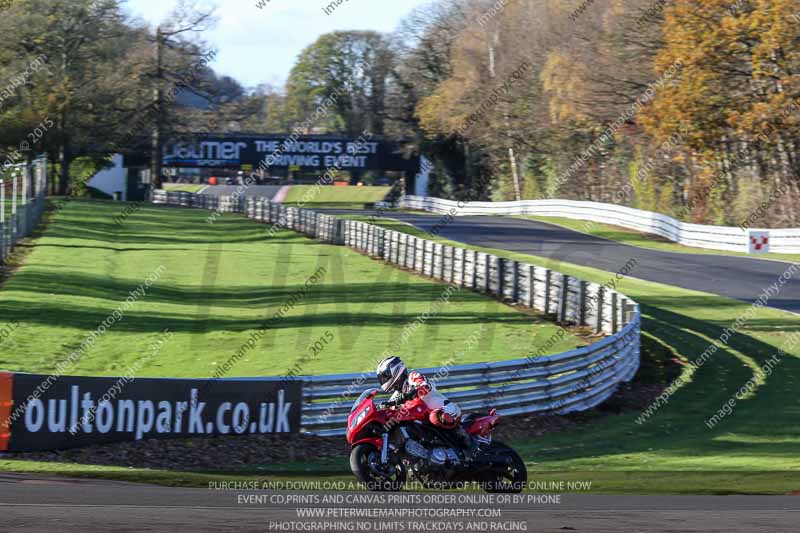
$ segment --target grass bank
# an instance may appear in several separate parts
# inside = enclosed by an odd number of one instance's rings
[[[167,183],[163,186],[165,190],[172,191],[188,192],[193,193],[198,193],[209,186],[202,184],[189,184]]]
[[[366,204],[379,202],[384,200],[391,190],[391,187],[379,186],[369,186],[357,187],[353,186],[341,187],[335,186],[291,185],[283,204],[291,206],[301,204],[305,207],[310,208],[318,207],[361,208]]]

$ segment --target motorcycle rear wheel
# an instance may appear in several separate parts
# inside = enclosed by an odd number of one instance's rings
[[[494,442],[484,453],[507,457],[509,463],[504,466],[499,466],[492,470],[492,474],[484,478],[481,484],[484,491],[490,493],[520,493],[524,488],[527,482],[527,469],[525,463],[514,449],[499,442]]]
[[[364,443],[353,446],[350,456],[350,463],[351,469],[357,480],[365,485],[368,490],[388,492],[400,491],[405,484],[407,476],[406,467],[400,462],[394,462],[390,459],[386,466],[380,463],[381,454],[377,447],[371,444]]]

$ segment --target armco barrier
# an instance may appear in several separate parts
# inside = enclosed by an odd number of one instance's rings
[[[406,196],[399,201],[402,207],[458,216],[477,215],[530,215],[569,218],[611,224],[661,236],[674,242],[692,247],[749,253],[800,253],[800,229],[782,229],[778,230],[758,229],[744,230],[738,227],[713,226],[685,223],[662,214],[611,204],[583,201],[555,200],[529,200],[509,202],[459,202],[430,197]]]
[[[348,246],[375,258],[438,280],[468,288],[552,315],[562,323],[588,326],[609,335],[593,345],[556,355],[541,356],[533,345],[527,358],[501,362],[426,369],[426,374],[444,376],[436,381],[437,387],[468,411],[479,411],[496,406],[502,414],[542,413],[546,412],[563,413],[589,409],[608,399],[621,383],[632,380],[638,368],[640,355],[640,314],[638,304],[615,291],[538,266],[431,241],[358,221],[346,220],[313,211],[274,204],[265,198],[216,197],[183,192],[154,191],[154,202],[166,205],[215,209],[226,212],[243,212],[250,218],[281,228],[291,229],[328,243]],[[352,402],[364,389],[376,386],[372,361],[365,361],[364,373],[303,377],[302,430],[322,435],[342,435]]]

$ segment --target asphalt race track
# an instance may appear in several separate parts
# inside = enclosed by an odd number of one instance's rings
[[[417,498],[419,503],[328,503],[322,501],[323,496],[330,495],[343,499],[371,494],[347,492],[248,491],[174,488],[104,481],[49,478],[36,476],[0,474],[0,507],[4,530],[23,533],[63,531],[80,531],[85,533],[146,531],[195,532],[337,531],[336,525],[359,522],[363,527],[352,531],[467,531],[467,522],[489,524],[489,530],[545,532],[581,531],[600,532],[665,532],[796,531],[800,501],[798,497],[730,496],[618,496],[554,494],[522,494],[523,503],[457,502],[459,498],[488,498],[485,494],[402,493],[404,502]],[[433,509],[439,512],[472,514],[472,518],[364,518],[368,510],[397,510],[410,516],[419,510]],[[298,509],[320,509],[326,518],[299,516]],[[341,518],[347,512],[358,513],[363,518]],[[422,501],[427,497],[441,499],[439,503]],[[400,524],[392,530],[385,527],[390,523]],[[291,522],[296,526],[291,529],[281,529]],[[428,528],[411,528],[419,522]],[[478,517],[478,513],[494,515],[490,517]],[[309,503],[307,498],[316,498],[317,503]]]
[[[457,217],[448,222],[443,216],[392,213],[385,216],[410,223],[426,231],[433,231],[438,236],[468,244],[541,256],[569,263],[596,268],[615,273],[633,258],[638,262],[628,276],[635,278],[719,295],[748,302],[757,300],[764,290],[772,286],[793,265],[785,262],[733,256],[666,252],[642,248],[596,237],[554,225],[528,220],[498,216],[469,216]],[[800,314],[800,273],[795,273],[794,277],[780,289],[780,294],[769,299],[768,306]],[[342,213],[371,214],[367,212],[338,210]]]
[[[555,225],[529,220],[499,216],[466,216],[449,219],[435,215],[392,213],[385,215],[411,224],[426,231],[434,231],[438,236],[473,245],[541,256],[569,263],[596,268],[613,273],[617,272],[633,258],[637,263],[628,276],[640,279],[728,297],[751,303],[760,297],[763,291],[777,283],[781,275],[791,267],[791,263],[738,256],[666,252],[632,246],[578,232]],[[768,306],[800,314],[800,275],[796,274],[790,281],[781,287],[779,295],[770,297]],[[249,186],[244,194],[257,197],[264,196],[272,198],[280,188],[275,186]],[[237,186],[208,187],[202,194],[232,195]],[[352,210],[320,209],[328,212],[370,215],[376,212]]]

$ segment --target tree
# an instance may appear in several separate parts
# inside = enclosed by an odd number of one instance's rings
[[[150,168],[154,188],[160,188],[162,180],[162,163],[164,139],[171,122],[175,106],[175,100],[178,90],[192,92],[203,98],[208,98],[208,94],[197,89],[199,72],[206,67],[208,57],[213,55],[198,38],[213,22],[213,11],[198,10],[193,1],[181,0],[168,18],[168,22],[158,26],[153,40],[154,60],[151,73],[153,121],[150,148]]]
[[[77,150],[90,150],[105,137],[116,134],[120,126],[118,103],[121,96],[131,84],[124,59],[135,40],[135,33],[126,23],[117,0],[21,0],[12,5],[0,20],[0,31],[5,37],[0,52],[0,64],[5,72],[21,72],[37,58],[45,58],[46,66],[29,77],[24,86],[12,98],[13,105],[5,108],[3,120],[6,142],[9,134],[17,138],[16,144],[43,121],[52,125],[33,147],[50,153],[57,158],[60,167],[59,194],[66,194],[69,186],[69,166]]]
[[[375,135],[383,135],[386,115],[385,106],[388,80],[394,57],[385,38],[376,32],[362,31],[336,32],[324,35],[302,52],[290,74],[287,84],[285,110],[293,127],[305,124],[325,100],[335,95],[332,112],[328,113],[320,123],[312,126],[322,131],[358,135],[368,130]]]
[[[665,45],[655,63],[661,72],[677,60],[683,61],[681,79],[663,89],[645,115],[647,129],[659,140],[671,135],[683,124],[690,128],[687,143],[696,153],[705,170],[699,174],[703,179],[693,184],[692,190],[702,190],[715,183],[710,195],[701,195],[703,201],[715,201],[728,215],[709,218],[731,222],[736,221],[727,207],[743,203],[735,201],[741,180],[756,181],[769,192],[785,184],[791,185],[791,194],[783,196],[776,206],[776,218],[791,223],[799,220],[791,200],[799,195],[800,163],[797,140],[800,130],[800,85],[796,73],[800,67],[797,45],[800,40],[800,27],[792,21],[797,2],[756,0],[740,2],[734,5],[722,0],[684,1],[675,2],[666,12],[664,28]],[[714,209],[700,211],[713,214]]]
[[[420,103],[430,97],[453,73],[455,55],[458,49],[459,35],[473,20],[465,2],[457,0],[441,0],[424,7],[416,9],[403,21],[392,39],[392,45],[397,52],[396,66],[392,73],[387,99],[388,119],[389,130],[399,137],[407,140],[406,149],[408,153],[426,154],[440,170],[436,178],[447,176],[448,186],[441,188],[441,194],[450,194],[462,199],[485,199],[488,194],[488,182],[483,171],[483,154],[475,147],[471,147],[466,139],[447,131],[424,129],[419,112]]]

